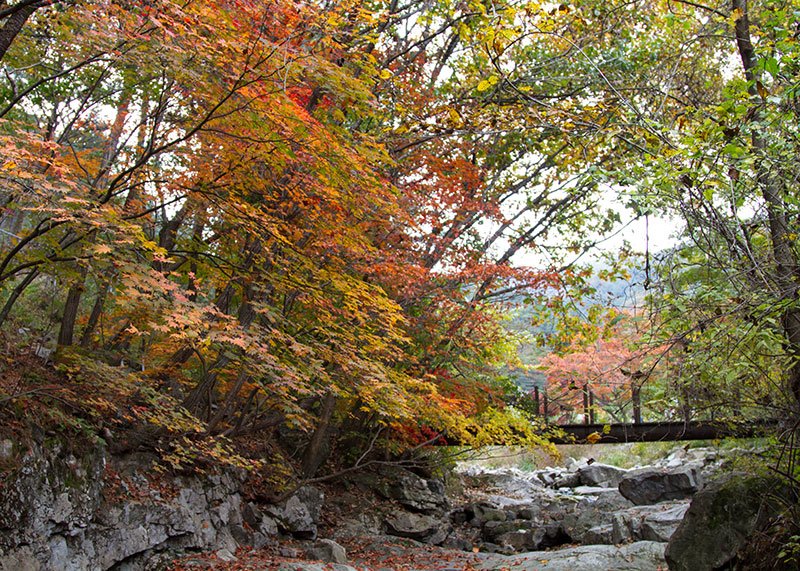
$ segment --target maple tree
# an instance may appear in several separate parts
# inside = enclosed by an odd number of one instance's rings
[[[519,421],[496,410],[502,401],[494,368],[507,356],[511,341],[500,325],[496,302],[514,292],[541,290],[554,284],[554,273],[512,267],[511,258],[569,217],[584,195],[554,198],[540,189],[532,200],[526,185],[541,184],[546,158],[517,172],[529,160],[513,149],[516,127],[496,137],[479,133],[501,113],[464,55],[476,49],[470,34],[486,34],[515,18],[510,11],[499,20],[480,6],[459,17],[445,1],[420,15],[416,8],[342,3],[319,9],[307,3],[205,2],[182,6],[167,2],[133,3],[99,0],[85,3],[37,3],[1,58],[7,80],[2,87],[3,203],[0,284],[4,291],[0,325],[32,329],[41,354],[54,350],[55,363],[71,377],[94,386],[118,363],[128,372],[113,387],[130,410],[116,416],[140,427],[130,435],[128,446],[155,445],[177,466],[194,456],[224,457],[214,442],[283,427],[307,432],[301,472],[310,478],[324,460],[336,427],[350,425],[348,445],[370,450],[379,434],[409,446],[445,431],[459,442],[475,438],[482,418],[492,418],[492,427]],[[478,83],[470,89],[481,96],[441,113],[443,98],[461,79],[437,80],[445,66]],[[469,113],[476,128],[457,132],[445,126]],[[116,398],[104,389],[105,404],[93,403],[104,411]],[[520,233],[503,252],[496,248],[513,233]],[[442,25],[449,35],[448,47],[439,44]],[[425,67],[430,58],[439,58],[438,72]]]
[[[636,17],[612,2],[554,6],[521,1],[341,2],[210,0],[186,4],[97,0],[79,3],[18,1],[0,9],[0,148],[0,328],[28,331],[21,341],[88,386],[100,386],[105,375],[116,379],[91,406],[131,429],[126,446],[156,446],[175,465],[233,454],[228,440],[288,433],[301,477],[314,478],[329,455],[358,461],[382,449],[400,453],[426,442],[486,442],[494,436],[537,442],[537,427],[525,427],[508,401],[501,366],[514,359],[516,338],[502,326],[503,313],[523,299],[560,317],[564,336],[551,347],[573,357],[549,357],[553,382],[569,386],[567,374],[602,379],[595,396],[610,413],[627,399],[631,384],[615,363],[641,359],[622,326],[600,333],[595,324],[613,319],[608,311],[575,313],[592,271],[580,262],[622,219],[606,199],[612,187],[640,214],[672,209],[687,215],[694,228],[722,217],[722,197],[690,182],[686,197],[654,192],[699,169],[715,180],[735,166],[737,190],[748,179],[768,191],[764,163],[740,154],[764,155],[768,129],[776,129],[793,91],[778,61],[795,53],[788,36],[773,39],[780,56],[744,64],[752,78],[720,90],[725,50],[705,50],[705,32],[733,26],[744,43],[743,10],[703,21],[703,8],[657,1],[639,2]],[[794,363],[794,317],[790,212],[781,213],[770,191],[762,196],[767,215],[749,238],[751,267],[770,267],[784,333],[768,338],[769,322],[742,347],[786,347],[785,363]],[[694,314],[665,303],[656,335],[636,341],[640,346],[663,347]],[[724,223],[699,264],[708,265],[733,243]],[[739,314],[738,329],[770,300],[762,299]],[[620,273],[627,255],[619,254],[604,273]],[[756,374],[742,365],[728,385]],[[664,90],[680,84],[684,94]],[[725,299],[741,298],[741,287]]]

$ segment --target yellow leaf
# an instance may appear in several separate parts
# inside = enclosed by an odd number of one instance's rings
[[[450,119],[454,124],[459,125],[461,124],[461,118],[459,114],[455,109],[449,108],[448,110],[448,114]]]
[[[483,80],[478,83],[477,88],[478,91],[481,92],[489,90],[492,86],[492,84],[487,80]]]
[[[731,26],[735,26],[737,21],[743,17],[743,11],[739,8],[735,8],[731,13],[728,19],[728,21]]]
[[[392,75],[391,71],[387,69],[384,69],[380,71],[379,76],[380,78],[385,80],[390,78],[393,76]]]
[[[591,444],[595,444],[601,440],[602,436],[597,432],[593,432],[586,437],[586,441]]]

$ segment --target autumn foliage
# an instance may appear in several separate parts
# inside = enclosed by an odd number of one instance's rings
[[[551,60],[569,44],[537,36],[533,44],[512,41],[566,14],[473,2],[435,2],[423,9],[414,3],[211,0],[197,2],[94,0],[86,2],[48,2],[26,11],[23,27],[12,29],[9,13],[2,15],[3,37],[14,39],[1,59],[0,106],[0,325],[8,343],[54,364],[68,379],[97,391],[80,413],[108,427],[117,447],[154,447],[175,467],[203,460],[248,463],[231,452],[233,440],[272,442],[279,431],[309,478],[337,445],[340,460],[362,461],[378,448],[398,453],[425,442],[486,440],[487,425],[522,440],[534,436],[505,405],[498,367],[513,354],[513,343],[499,320],[506,304],[559,288],[576,276],[572,260],[592,244],[591,233],[613,225],[617,215],[601,208],[591,164],[603,150],[587,152],[585,129],[573,122],[575,105],[589,105],[556,81],[539,86],[556,101],[550,113],[530,104],[531,81],[498,71],[500,59],[537,56],[567,67],[570,60]],[[538,254],[536,269],[515,263],[521,253]],[[587,113],[603,114],[600,94]]]

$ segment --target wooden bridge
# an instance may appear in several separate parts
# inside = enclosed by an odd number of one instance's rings
[[[595,422],[595,409],[594,396],[587,383],[583,388],[583,414],[584,422],[580,424],[551,425],[563,435],[549,436],[548,439],[557,444],[580,444],[646,442],[691,440],[712,440],[726,437],[741,438],[750,438],[764,436],[778,427],[778,420],[756,420],[737,422],[691,421],[643,422],[638,386],[632,391],[633,423],[623,423],[599,424]],[[534,387],[532,394],[536,409],[547,425],[550,407],[547,392],[540,392],[538,387]]]
[[[563,432],[564,436],[550,437],[551,441],[557,444],[578,444],[644,442],[692,440],[712,440],[726,437],[745,438],[764,436],[777,427],[777,420],[762,420],[736,423],[726,423],[698,421],[682,422],[657,422],[614,424],[571,424],[553,426]]]

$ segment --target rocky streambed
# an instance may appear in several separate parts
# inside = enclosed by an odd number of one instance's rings
[[[0,570],[189,569],[255,569],[287,571],[406,571],[491,569],[582,570],[612,569],[645,571],[670,568],[697,571],[719,568],[731,561],[752,531],[765,522],[764,498],[780,484],[724,470],[725,459],[712,449],[675,449],[669,456],[649,466],[626,470],[586,459],[571,462],[565,467],[529,471],[463,466],[444,481],[392,464],[352,476],[334,487],[305,486],[278,505],[251,502],[241,492],[241,475],[231,474],[163,480],[153,479],[142,460],[107,457],[102,450],[78,459],[58,447],[28,449],[18,460],[20,468],[0,488]]]

